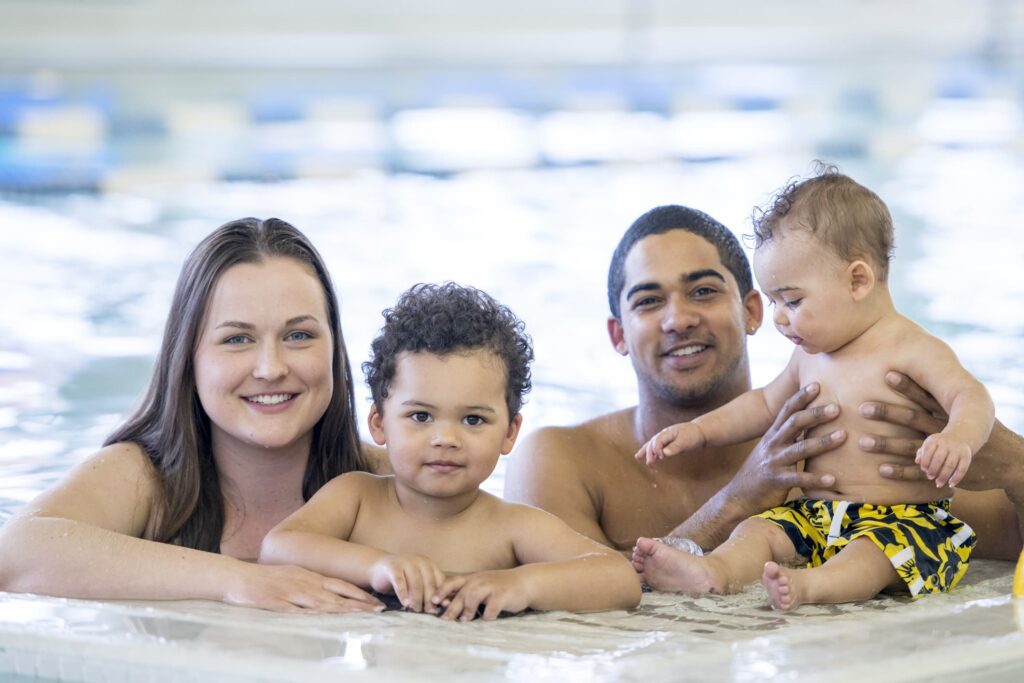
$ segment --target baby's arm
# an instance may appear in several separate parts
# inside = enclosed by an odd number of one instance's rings
[[[629,608],[638,605],[641,595],[639,579],[629,563],[621,554],[576,532],[550,513],[524,505],[505,504],[506,517],[497,528],[511,535],[518,566],[511,569],[486,571],[448,579],[438,592],[434,602],[445,607],[443,618],[465,620],[473,619],[481,605],[485,605],[483,619],[495,619],[502,611],[518,612],[528,608],[545,610],[592,611]]]
[[[911,355],[906,373],[934,397],[949,415],[949,421],[942,431],[927,438],[917,453],[915,460],[937,487],[956,486],[963,478],[975,453],[987,443],[994,421],[994,405],[985,387],[962,367],[951,348],[942,341],[929,335],[923,337],[921,351]]]
[[[635,454],[635,458],[652,464],[664,458],[709,447],[725,446],[743,442],[762,436],[773,423],[785,400],[799,389],[796,353],[785,370],[769,384],[762,388],[747,391],[723,406],[702,415],[689,422],[673,425],[660,431]]]
[[[405,607],[418,611],[436,612],[436,607],[429,601],[446,577],[439,567],[427,557],[391,554],[376,548],[347,541],[352,532],[366,486],[378,484],[372,474],[350,473],[337,477],[326,484],[302,507],[271,530],[262,541],[259,562],[265,564],[296,564],[329,576],[337,577],[379,592],[393,592]]]

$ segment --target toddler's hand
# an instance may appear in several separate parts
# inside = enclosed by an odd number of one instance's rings
[[[373,589],[380,592],[393,591],[405,608],[418,612],[437,613],[438,609],[431,599],[446,579],[444,572],[429,558],[412,555],[388,555],[377,561],[370,569],[370,581]]]
[[[917,453],[915,459],[928,478],[935,481],[937,487],[956,486],[964,477],[970,465],[973,455],[970,446],[958,439],[946,435],[940,432],[929,436],[923,443]]]
[[[706,439],[701,429],[695,423],[681,423],[664,428],[648,441],[634,456],[638,460],[644,460],[649,466],[667,457],[671,457],[680,453],[698,450],[705,447]]]
[[[475,618],[481,605],[485,606],[481,617],[486,620],[496,619],[502,611],[519,612],[529,607],[530,601],[527,588],[514,570],[494,570],[449,578],[439,589],[433,599],[434,603],[445,608],[442,618],[449,620],[469,621]]]

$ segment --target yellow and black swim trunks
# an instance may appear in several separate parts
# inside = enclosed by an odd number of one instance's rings
[[[801,498],[757,515],[780,526],[795,546],[797,553],[808,559],[807,567],[820,566],[856,538],[867,537],[886,555],[914,598],[930,593],[945,592],[953,588],[967,570],[969,558],[977,538],[970,526],[950,514],[948,499],[922,504],[877,505],[837,500],[821,500]]]

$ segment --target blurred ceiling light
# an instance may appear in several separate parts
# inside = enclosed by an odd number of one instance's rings
[[[1012,100],[991,98],[987,99],[938,99],[931,102],[924,111],[917,124],[918,131],[923,139],[934,144],[980,146],[1006,144],[1021,133],[1022,112],[1018,103]]]
[[[415,109],[399,111],[391,118],[390,127],[393,142],[400,166],[413,170],[446,172],[478,168],[510,168],[535,166],[539,158],[533,120],[525,114],[506,109],[448,107],[431,109]]]
[[[660,160],[666,157],[665,140],[667,132],[665,119],[660,115],[648,112],[601,111],[558,111],[544,116],[539,125],[541,145],[545,158],[556,164],[566,164],[596,162],[639,162]]]

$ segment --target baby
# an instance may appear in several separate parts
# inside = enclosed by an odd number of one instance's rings
[[[373,399],[367,423],[375,443],[385,446],[394,474],[383,477],[355,471],[333,479],[300,509],[268,533],[261,547],[260,562],[300,565],[384,593],[393,593],[406,608],[465,621],[476,617],[480,608],[484,619],[527,609],[589,611],[634,607],[640,600],[640,581],[627,560],[618,553],[574,531],[555,516],[532,507],[504,502],[478,488],[494,470],[500,455],[510,453],[522,424],[520,409],[530,384],[531,343],[515,314],[479,290],[449,283],[441,285],[417,285],[402,295],[395,307],[384,311],[385,325],[372,345],[372,359],[363,366]]]
[[[885,480],[878,473],[881,456],[865,455],[852,439],[806,463],[807,471],[834,474],[835,485],[830,489],[804,491],[806,496],[742,522],[727,542],[706,557],[690,555],[646,538],[639,539],[633,553],[634,566],[654,588],[692,593],[729,592],[761,576],[774,607],[787,610],[807,602],[841,602],[868,599],[887,587],[905,587],[914,596],[951,589],[964,574],[975,539],[970,527],[948,514],[948,498],[968,469],[973,454],[986,443],[994,421],[994,407],[984,387],[960,365],[951,348],[896,311],[886,282],[892,246],[892,221],[887,207],[874,193],[830,167],[814,178],[791,184],[779,193],[771,207],[755,219],[754,272],[773,308],[776,328],[797,345],[784,372],[766,386],[743,394],[721,408],[657,433],[635,456],[651,464],[679,453],[746,441],[767,431],[787,398],[812,381],[820,384],[818,403],[844,406],[839,425],[851,434],[870,432],[854,406],[887,393],[887,401],[907,403],[878,381],[890,368],[905,373],[933,395],[949,415],[948,427],[926,439],[915,457],[930,481],[909,482]],[[829,423],[804,438],[827,438],[837,426]],[[806,561],[807,569],[788,569],[779,564]]]

